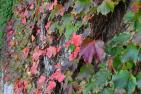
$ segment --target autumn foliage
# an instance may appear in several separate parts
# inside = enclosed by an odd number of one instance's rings
[[[0,71],[4,71],[4,77],[9,79],[5,81],[11,81],[14,85],[14,94],[21,94],[19,93],[28,94],[140,94],[141,90],[141,63],[140,65],[141,59],[141,13],[141,2],[138,0],[70,0],[12,0],[13,2],[11,10],[12,12],[12,16],[7,18],[5,25],[6,28],[4,45],[2,45],[1,52],[4,57],[1,64]],[[125,12],[120,12],[123,7]],[[109,16],[113,19],[108,19]],[[96,30],[101,30],[99,31],[95,31]]]

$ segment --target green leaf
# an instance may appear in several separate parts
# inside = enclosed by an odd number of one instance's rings
[[[121,58],[121,61],[124,62],[130,61],[130,60],[134,62],[135,64],[137,62],[138,58],[139,49],[136,47],[132,45],[128,47],[127,50]]]
[[[5,24],[6,24],[7,21],[12,17],[13,13],[12,8],[13,10],[13,4],[14,4],[16,0],[0,0],[0,20],[1,18],[0,24],[0,28]]]
[[[69,50],[72,52],[75,48],[75,47],[72,43],[69,47]]]
[[[56,32],[54,31],[59,27],[57,22],[54,22],[50,27],[48,31],[52,32]]]
[[[113,47],[122,46],[127,43],[130,38],[131,38],[131,34],[127,32],[122,32],[124,33],[121,33],[117,36],[114,37],[108,44],[108,45]]]
[[[114,10],[115,5],[113,1],[109,0],[104,0],[101,5],[98,6],[97,10],[98,14],[99,12],[103,14],[104,15],[108,14],[109,12],[113,12]]]
[[[82,5],[86,5],[91,4],[91,0],[78,0],[79,4]]]
[[[0,49],[2,47],[3,41],[3,36],[4,32],[2,31],[0,31]]]
[[[134,27],[136,31],[141,32],[141,15],[140,18],[134,22]]]
[[[141,91],[141,72],[138,73],[136,79],[137,77],[137,86]]]
[[[116,88],[121,89],[126,87],[127,85],[129,76],[129,72],[125,70],[121,70],[120,72],[115,75],[113,75],[112,80],[113,81]]]
[[[124,21],[127,22],[131,22],[135,20],[135,13],[131,11],[127,11],[127,12],[124,16]]]
[[[128,70],[132,69],[134,64],[131,62],[125,62],[123,65],[122,69],[124,70]]]
[[[113,12],[114,10],[115,5],[113,1],[109,0],[107,0],[106,3],[109,10]]]
[[[89,78],[92,74],[93,72],[94,74],[94,68],[92,64],[87,64],[83,65],[80,69],[80,71],[78,77],[81,78]]]
[[[114,94],[114,92],[112,88],[105,88],[98,94]]]
[[[82,26],[82,22],[81,21],[77,21],[75,24],[74,28],[75,32],[78,31],[81,26]]]
[[[69,39],[73,32],[74,32],[73,27],[75,26],[71,23],[69,24],[67,24],[66,27],[65,35],[66,39]]]
[[[0,79],[2,76],[2,71],[0,71]]]
[[[137,84],[136,79],[133,75],[130,75],[128,82],[128,89],[127,87],[128,94],[132,94],[134,91]]]
[[[130,28],[132,26],[134,29],[135,30],[139,32],[141,31],[141,12],[139,11],[140,12],[127,11],[127,12],[124,17],[125,24],[126,23],[130,23]]]
[[[77,0],[75,3],[75,5],[73,11],[74,14],[78,14],[82,12],[85,13],[89,11],[90,9],[91,3],[92,5],[92,0]]]
[[[103,89],[103,88],[106,84],[110,78],[111,77],[111,73],[107,70],[101,70],[95,74],[91,79],[89,83],[88,83],[84,89],[84,92],[83,90],[84,94],[88,94],[89,91],[90,93],[91,89],[94,94],[98,92]]]
[[[74,20],[74,17],[73,16],[69,14],[65,14],[62,18],[63,24],[65,26],[70,23]]]
[[[128,94],[132,94],[135,89],[137,82],[136,83],[136,78],[126,70],[121,70],[121,71],[112,77],[112,82],[113,80],[116,89],[126,89],[128,93]]]

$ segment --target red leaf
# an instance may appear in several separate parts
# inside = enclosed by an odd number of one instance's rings
[[[48,3],[47,8],[49,10],[53,10],[54,6],[58,5],[57,4],[57,0],[53,0],[55,1],[52,3]]]
[[[45,26],[46,30],[46,32],[49,28],[51,24],[51,21],[49,21]]]
[[[41,84],[46,80],[46,77],[42,75],[41,74],[40,78],[39,78],[37,83],[40,85]]]
[[[44,51],[39,49],[38,45],[34,50],[32,57],[33,62],[34,61],[37,61],[38,60],[40,56],[44,54]]]
[[[58,47],[56,47],[56,52],[59,53],[62,47],[60,46]]]
[[[40,10],[39,8],[40,13],[44,13],[44,9],[43,6],[40,6]]]
[[[30,70],[32,74],[36,74],[37,73],[38,63],[34,62]]]
[[[76,47],[69,57],[69,61],[70,61],[74,60],[77,56],[80,50],[80,47]]]
[[[36,94],[42,94],[42,91],[38,89],[33,93]]]
[[[14,94],[20,94],[24,88],[24,86],[23,82],[19,81],[21,80],[16,80],[15,83]]]
[[[65,76],[62,74],[60,69],[58,69],[55,73],[51,75],[50,79],[53,79],[59,81],[57,82],[62,82],[64,80]]]
[[[28,80],[24,80],[23,83],[25,87],[28,86]]]
[[[29,15],[28,11],[26,9],[23,15],[24,17],[28,17]]]
[[[48,48],[47,49],[46,55],[50,58],[53,56],[55,56],[57,52],[57,48],[52,46],[51,46]]]
[[[52,54],[56,54],[56,49],[55,48],[50,46],[51,47],[47,48],[47,52],[46,55],[50,58],[54,55]]]
[[[51,94],[52,90],[56,87],[56,83],[54,81],[50,81],[47,87],[47,94]]]
[[[56,69],[60,69],[61,68],[61,64],[59,63],[58,62],[55,66]]]
[[[80,46],[82,42],[82,36],[81,35],[77,35],[74,33],[70,41],[70,43],[75,45],[76,46]]]
[[[65,9],[61,4],[57,4],[57,8],[60,10],[56,13],[56,16],[60,15],[63,16],[65,11]]]
[[[26,18],[22,18],[21,22],[23,23],[21,24],[26,24]]]
[[[29,8],[30,10],[34,9],[34,4],[32,3]]]
[[[65,11],[64,7],[63,6],[60,10],[60,15],[63,16]]]
[[[105,56],[105,53],[103,47],[104,49],[104,42],[99,40],[95,41],[93,41],[88,43],[88,44],[84,46],[82,44],[82,48],[81,46],[79,57],[82,57],[83,58],[85,62],[89,63],[93,62],[92,61],[94,57],[97,61],[101,61]]]

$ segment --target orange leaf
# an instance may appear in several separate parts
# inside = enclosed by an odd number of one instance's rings
[[[113,65],[113,58],[111,56],[109,57],[107,63],[108,61],[108,68],[109,70],[114,72],[115,71]]]
[[[135,3],[132,3],[131,8],[134,12],[140,11],[138,10],[141,9],[141,3],[137,2],[133,2]]]
[[[24,47],[23,52],[25,58],[28,56],[29,52],[29,48],[25,48]]]

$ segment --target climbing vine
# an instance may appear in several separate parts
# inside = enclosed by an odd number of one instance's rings
[[[0,1],[0,5],[4,3],[8,6],[0,6],[1,7],[0,13],[3,15],[1,23],[6,23],[6,39],[8,51],[6,53],[8,60],[3,60],[5,63],[1,66],[4,70],[5,74],[5,81],[10,80],[14,85],[14,94],[20,94],[21,92],[24,94],[33,94],[31,93],[40,94],[86,94],[129,94],[141,92],[141,67],[141,32],[140,34],[141,28],[141,2],[138,0],[131,1],[133,0],[19,0],[15,1],[11,0],[7,1],[4,0]],[[3,11],[7,8],[6,12]]]

